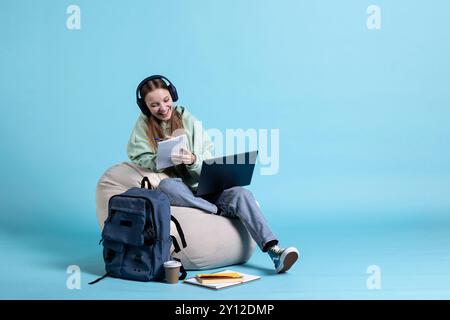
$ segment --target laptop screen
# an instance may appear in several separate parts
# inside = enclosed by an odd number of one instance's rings
[[[203,195],[218,192],[236,186],[245,186],[250,184],[256,162],[258,151],[254,151],[209,159],[203,161],[199,184],[195,195]]]

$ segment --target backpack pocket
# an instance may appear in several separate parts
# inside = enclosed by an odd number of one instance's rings
[[[154,259],[153,255],[154,247],[152,246],[148,246],[144,247],[128,247],[125,253],[123,261],[122,270],[122,275],[129,279],[140,281],[149,281],[154,280]]]
[[[134,246],[140,246],[144,244],[144,229],[146,220],[145,217],[145,211],[139,211],[127,208],[111,207],[108,219],[103,230],[103,238],[106,240],[111,240]]]
[[[107,272],[114,276],[120,276],[122,267],[123,259],[125,251],[124,249],[124,245],[118,242],[107,240],[103,240],[103,256],[105,263],[105,268]]]

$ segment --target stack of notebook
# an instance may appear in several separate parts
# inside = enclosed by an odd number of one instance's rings
[[[225,270],[220,272],[207,274],[197,274],[195,277],[184,280],[185,283],[193,284],[202,286],[213,289],[219,289],[244,283],[261,278],[260,276],[255,276],[237,272],[230,270]]]
[[[204,284],[230,283],[239,282],[243,282],[244,278],[242,274],[235,272],[219,272],[221,273],[209,274],[197,274],[196,279],[199,283]]]

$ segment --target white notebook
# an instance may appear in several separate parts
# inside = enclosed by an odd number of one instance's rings
[[[223,283],[211,284],[203,284],[197,281],[195,277],[187,279],[184,280],[184,283],[193,284],[212,289],[216,289],[216,290],[232,286],[238,285],[249,282],[250,281],[256,280],[261,278],[260,276],[245,274],[240,272],[236,272],[242,275],[244,277],[242,282]],[[216,273],[235,272],[237,271],[229,270],[223,270],[219,272]]]
[[[168,167],[174,166],[173,161],[172,163],[171,156],[172,152],[178,153],[180,148],[188,149],[188,143],[186,134],[185,134],[169,139],[158,142],[157,146],[156,165],[157,170],[164,169]]]

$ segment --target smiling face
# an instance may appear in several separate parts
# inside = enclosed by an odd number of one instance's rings
[[[147,106],[153,116],[162,121],[166,121],[170,119],[172,115],[173,105],[173,101],[171,96],[168,90],[164,89],[155,89],[147,94],[144,99]]]

